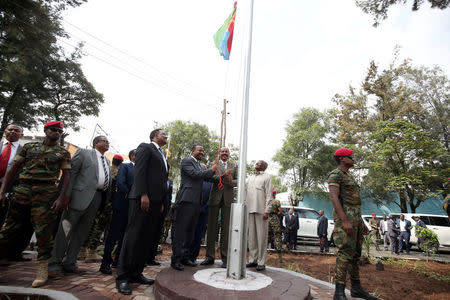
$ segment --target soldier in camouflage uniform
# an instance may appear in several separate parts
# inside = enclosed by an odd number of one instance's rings
[[[369,226],[371,227],[371,231],[370,231],[372,243],[375,245],[376,249],[376,250],[380,251],[380,249],[378,245],[379,230],[381,229],[380,225],[380,221],[376,218],[376,214],[374,213],[372,213],[372,219],[369,220]]]
[[[360,191],[357,183],[348,171],[354,165],[353,154],[353,150],[341,148],[335,152],[335,159],[339,166],[329,174],[328,181],[330,195],[334,208],[333,214],[334,218],[334,225],[333,238],[338,250],[336,261],[335,281],[336,285],[334,300],[340,300],[347,299],[345,295],[346,274],[349,273],[351,281],[351,296],[366,299],[377,299],[362,288],[360,284],[358,264],[362,248],[363,234],[368,234],[368,231],[362,220],[360,208],[361,204]]]
[[[5,223],[0,232],[0,258],[6,257],[17,237],[21,237],[21,232],[32,232],[27,238],[30,240],[33,230],[29,231],[30,226],[35,231],[37,240],[39,268],[37,276],[31,286],[36,287],[44,285],[48,278],[48,261],[50,257],[53,244],[53,229],[57,216],[57,210],[63,210],[68,206],[68,199],[65,195],[70,177],[69,171],[71,167],[70,152],[57,144],[63,131],[63,123],[59,121],[48,122],[44,127],[45,137],[44,142],[34,142],[25,144],[18,152],[11,167],[7,172],[0,190],[0,198],[3,203],[5,199],[5,189],[15,177],[19,169],[23,167],[22,171],[19,176],[19,183],[14,189],[9,213]],[[56,183],[62,169],[64,177],[59,197]]]
[[[103,233],[106,238],[112,216],[112,200],[117,190],[116,179],[120,164],[123,162],[123,158],[121,155],[115,154],[112,161],[111,172],[111,192],[110,199],[107,199],[104,207],[100,207],[96,215],[95,219],[88,237],[85,242],[83,248],[86,248],[85,262],[87,263],[102,262],[102,257],[97,254],[97,249],[101,242],[101,238]]]
[[[279,257],[279,261],[282,262],[282,233],[278,216],[281,212],[282,215],[281,205],[280,201],[276,199],[276,191],[274,190],[272,191],[273,199],[271,205],[269,209],[268,230],[268,236],[273,238],[274,246],[278,253]],[[268,241],[271,242],[273,241]]]

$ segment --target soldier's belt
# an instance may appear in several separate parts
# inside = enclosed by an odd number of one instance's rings
[[[20,179],[19,183],[21,184],[32,185],[45,185],[56,184],[56,181],[54,180],[44,180],[26,179]]]

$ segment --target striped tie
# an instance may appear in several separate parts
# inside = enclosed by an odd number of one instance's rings
[[[103,187],[103,191],[107,190],[109,183],[109,177],[105,161],[105,157],[103,156],[101,156],[102,160],[103,169],[105,174],[105,181]]]

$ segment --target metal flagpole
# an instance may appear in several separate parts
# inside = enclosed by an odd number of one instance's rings
[[[233,203],[231,209],[231,214],[229,236],[229,243],[227,259],[227,278],[236,279],[242,279],[246,277],[246,265],[247,235],[247,211],[245,197],[245,190],[247,153],[248,112],[249,102],[250,70],[251,60],[252,29],[253,19],[253,0],[247,0],[239,2],[245,4],[239,7],[237,14],[243,12],[241,20],[243,23],[247,21],[246,26],[242,26],[243,30],[244,64],[244,81],[242,87],[242,107],[241,122],[240,147],[238,173],[238,188],[237,203]]]

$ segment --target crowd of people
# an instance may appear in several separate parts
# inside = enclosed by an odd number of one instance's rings
[[[206,232],[206,257],[199,265],[213,265],[216,258],[216,244],[220,242],[221,267],[226,268],[231,207],[238,176],[236,164],[230,160],[229,148],[221,147],[217,159],[208,166],[202,162],[205,153],[202,145],[194,144],[190,155],[182,160],[180,167],[181,182],[172,205],[173,182],[169,177],[170,167],[162,149],[168,138],[162,129],[155,129],[150,134],[150,143],[143,143],[129,152],[129,163],[123,163],[123,156],[115,155],[111,163],[105,155],[109,148],[107,136],[98,136],[93,139],[92,149],[78,149],[73,156],[58,143],[65,127],[61,120],[44,124],[45,139],[41,142],[26,143],[22,148],[18,141],[23,135],[22,127],[11,124],[5,129],[5,142],[1,144],[0,171],[1,184],[0,191],[1,210],[0,215],[0,259],[15,260],[28,260],[21,255],[35,232],[39,268],[32,286],[37,287],[44,285],[49,278],[62,276],[63,272],[81,273],[76,258],[84,258],[86,262],[101,261],[99,272],[110,275],[116,267],[116,285],[119,292],[126,295],[132,294],[130,283],[153,284],[153,280],[143,276],[144,267],[161,264],[155,260],[158,244],[166,239],[171,224],[172,255],[170,266],[177,271],[196,266],[201,244]],[[370,232],[361,219],[359,186],[348,171],[353,165],[353,150],[340,148],[334,154],[338,167],[329,174],[328,183],[333,206],[334,227],[333,240],[338,249],[335,276],[336,287],[334,299],[345,299],[346,273],[350,275],[352,296],[367,299],[377,299],[361,288],[357,262],[361,254],[363,236]],[[284,242],[288,250],[295,249],[299,219],[293,207],[284,215],[269,176],[265,171],[269,165],[261,159],[255,163],[255,171],[246,183],[246,202],[248,214],[248,267],[260,271],[265,270],[268,242],[278,252],[280,261]],[[378,248],[378,234],[382,234],[385,250],[390,243],[393,254],[403,250],[403,239],[408,254],[411,223],[402,216],[396,221],[384,217],[380,223],[374,213],[369,223],[373,240]],[[328,220],[320,210],[317,231],[321,252],[329,252]],[[97,249],[103,239],[104,246],[103,257],[98,256]],[[415,225],[426,226],[418,218]]]

